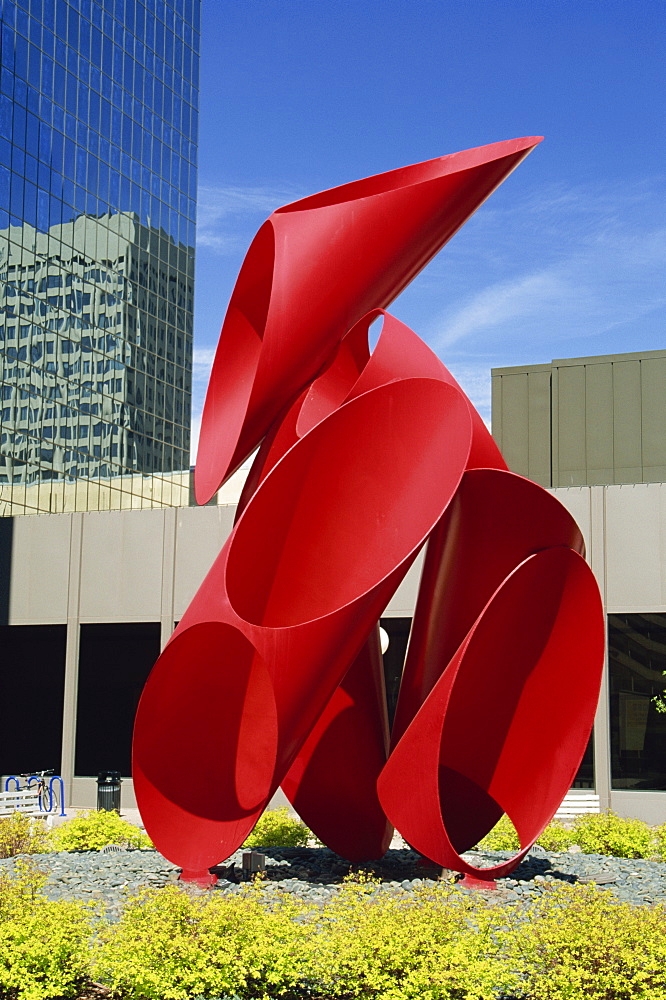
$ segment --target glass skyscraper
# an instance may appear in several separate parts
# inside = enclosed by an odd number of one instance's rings
[[[0,0],[0,514],[128,507],[188,503],[200,0]]]

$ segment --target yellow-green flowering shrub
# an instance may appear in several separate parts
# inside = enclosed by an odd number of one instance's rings
[[[482,894],[467,896],[445,883],[404,896],[380,891],[369,877],[357,874],[328,905],[317,907],[255,882],[233,896],[194,892],[179,885],[146,890],[127,902],[119,924],[101,924],[93,934],[82,905],[49,902],[43,897],[40,874],[22,867],[14,877],[0,875],[0,996],[12,1000],[48,1000],[76,996],[92,978],[119,1000],[261,1000],[500,1000],[666,1000],[666,910],[662,907],[631,907],[596,886],[552,886],[526,909],[489,906]]]
[[[18,854],[41,853],[49,851],[49,835],[43,820],[26,815],[18,811],[8,816],[0,818],[0,858],[7,858]]]
[[[538,838],[537,843],[547,851],[560,852],[566,851],[575,842],[575,836],[571,828],[567,827],[561,820],[553,820]]]
[[[537,843],[549,851],[563,852],[576,843],[584,853],[596,853],[626,858],[649,858],[660,857],[666,859],[666,825],[655,830],[640,820],[622,818],[611,812],[578,816],[568,826],[558,820],[553,820],[539,837]],[[504,815],[497,824],[478,845],[479,849],[517,852],[519,848],[518,836],[508,817]]]
[[[263,813],[251,833],[243,844],[244,848],[267,847],[304,847],[313,836],[310,830],[300,821],[289,815],[287,807],[281,807],[274,810],[269,810]]]
[[[109,844],[117,844],[133,848],[149,848],[153,846],[145,832],[120,817],[115,811],[85,811],[55,828],[51,834],[52,849],[58,851],[98,850]]]
[[[578,844],[585,853],[596,853],[626,858],[648,858],[654,856],[658,849],[654,830],[640,820],[620,817],[611,812],[579,816],[575,819],[572,832],[572,843]]]
[[[413,899],[373,893],[374,885],[363,881],[346,885],[335,900],[320,909],[278,892],[273,903],[262,902],[260,883],[233,897],[216,895],[192,896],[179,887],[145,891],[128,903],[120,923],[105,930],[94,964],[95,978],[124,1000],[183,1000],[232,996],[243,998],[365,998],[369,1000],[485,1000],[516,987],[517,978],[499,953],[501,913],[480,899],[470,900],[448,886],[419,892]]]
[[[338,897],[325,908],[318,922],[310,969],[311,996],[331,998],[365,998],[377,1000],[479,1000],[509,993],[518,984],[515,975],[502,959],[498,937],[501,916],[496,908],[486,906],[482,897],[472,900],[448,886],[420,890],[411,897],[396,897],[386,893],[372,894],[372,884],[346,884]]]
[[[666,860],[666,823],[654,829],[653,831],[655,838],[655,850],[658,857],[662,860]]]
[[[43,893],[45,875],[18,863],[14,875],[0,873],[0,995],[15,1000],[48,1000],[79,995],[81,988],[89,979],[90,936],[91,932],[89,916],[84,904],[71,901],[49,901]]]
[[[168,886],[161,890],[145,890],[127,904],[119,923],[104,932],[94,966],[96,976],[123,1000],[187,1000],[192,997],[240,996],[245,997],[277,997],[288,994],[304,979],[309,959],[307,908],[284,896],[270,908],[259,899],[260,888],[251,886],[238,895],[227,897],[215,894],[193,897],[179,887]]]
[[[523,986],[518,995],[529,1000],[666,1000],[666,912],[663,907],[635,907],[618,901],[608,893],[593,886],[553,886],[506,934],[507,961],[514,967]]]
[[[519,840],[516,831],[507,815],[505,813],[493,828],[478,844],[478,848],[482,850],[499,851],[506,851],[517,852],[519,849]]]

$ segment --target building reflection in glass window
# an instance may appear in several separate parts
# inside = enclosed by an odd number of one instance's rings
[[[200,0],[164,0],[146,5],[140,0],[99,0],[94,4],[2,0],[0,7],[0,385],[0,515],[116,507],[127,492],[139,507],[188,502]]]
[[[611,737],[611,777],[613,789],[666,790],[666,634],[666,614],[610,614],[608,619]]]

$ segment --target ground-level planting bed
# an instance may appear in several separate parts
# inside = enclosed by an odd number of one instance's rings
[[[33,1000],[61,997],[116,997],[134,1000],[194,1000],[198,998],[340,998],[488,1000],[620,1000],[638,998],[666,1000],[666,867],[663,862],[577,853],[536,851],[493,891],[466,890],[453,881],[454,874],[425,868],[412,850],[391,850],[381,862],[355,871],[325,848],[266,849],[266,877],[254,883],[240,882],[241,852],[228,860],[226,875],[211,892],[184,888],[176,883],[177,871],[154,850],[58,852],[0,860],[0,997]],[[490,864],[508,853],[487,851],[470,854],[481,866]]]

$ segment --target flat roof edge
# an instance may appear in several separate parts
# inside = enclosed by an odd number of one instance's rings
[[[584,364],[606,364],[616,362],[652,360],[666,358],[666,349],[635,352],[569,358],[557,358],[548,363],[533,365],[525,365],[497,368],[491,368],[491,376],[499,375],[529,373],[550,370],[554,368],[574,366]]]

